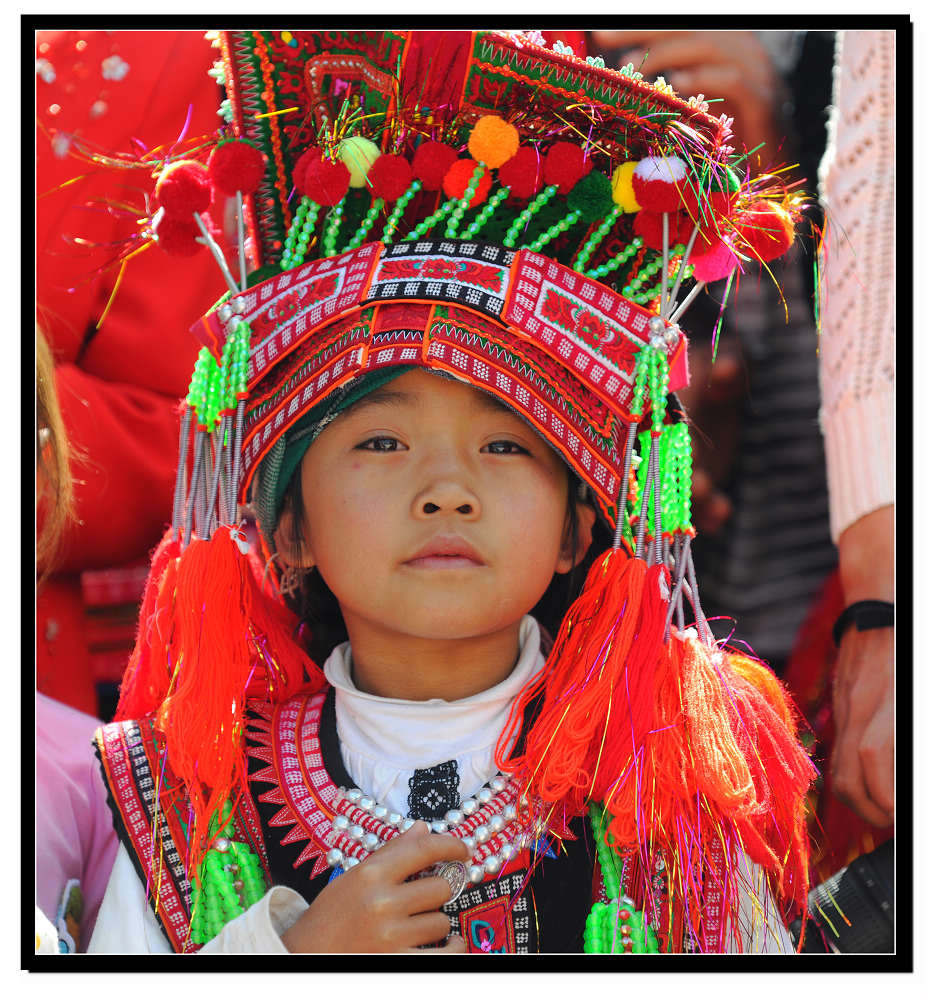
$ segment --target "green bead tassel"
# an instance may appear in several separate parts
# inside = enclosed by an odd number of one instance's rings
[[[328,218],[324,235],[323,246],[323,257],[331,257],[336,255],[336,243],[344,209],[345,198],[334,206]]]
[[[503,245],[510,248],[514,247],[519,234],[523,231],[533,215],[537,214],[552,198],[557,192],[557,185],[549,185],[534,198],[518,216],[505,235]]]
[[[510,187],[504,187],[499,189],[493,194],[482,208],[475,220],[469,225],[466,231],[466,237],[471,238],[477,236],[479,232],[494,213],[499,204],[506,199],[510,192]]]
[[[457,199],[450,199],[444,203],[431,215],[425,219],[409,234],[404,238],[403,242],[409,242],[422,238],[432,226],[441,221],[453,210],[457,203]]]
[[[535,240],[526,247],[533,251],[539,251],[547,244],[567,230],[578,221],[582,213],[576,210],[569,213],[562,219],[551,226]]]
[[[475,168],[462,198],[457,200],[455,207],[452,211],[445,230],[444,237],[449,238],[455,238],[460,223],[471,202],[482,176],[487,168],[484,163],[478,162]]]
[[[588,277],[597,278],[604,277],[612,271],[620,267],[636,255],[642,246],[642,239],[636,236],[631,243],[619,254],[595,268],[583,273]]]
[[[384,199],[379,197],[374,200],[360,225],[357,229],[353,237],[344,249],[347,250],[354,249],[361,245],[368,233],[371,229],[384,205]]]
[[[410,201],[422,189],[422,182],[416,178],[397,201],[395,207],[387,219],[381,241],[384,245],[388,245],[393,241],[395,233]]]
[[[584,274],[586,266],[593,252],[608,234],[615,224],[617,219],[624,210],[619,206],[615,205],[611,211],[593,232],[579,252],[573,269]]]

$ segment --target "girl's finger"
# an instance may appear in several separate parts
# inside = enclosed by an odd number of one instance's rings
[[[401,912],[412,915],[437,910],[450,900],[451,893],[450,886],[446,879],[439,876],[429,876],[408,881],[399,887],[399,901]]]
[[[423,913],[412,916],[406,920],[402,932],[406,947],[416,947],[444,942],[451,930],[449,919],[443,912],[435,911],[431,913]]]

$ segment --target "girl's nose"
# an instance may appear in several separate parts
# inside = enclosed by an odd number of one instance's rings
[[[462,476],[446,476],[434,479],[430,484],[418,493],[414,500],[414,513],[417,518],[430,517],[440,513],[456,514],[472,519],[480,516],[481,508],[479,498],[471,488],[463,482]]]

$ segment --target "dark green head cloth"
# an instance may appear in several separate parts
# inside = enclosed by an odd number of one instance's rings
[[[277,440],[260,464],[256,477],[252,503],[260,529],[270,542],[280,514],[285,493],[308,448],[330,422],[343,411],[374,390],[416,367],[409,365],[397,365],[370,372],[340,388],[306,413]]]

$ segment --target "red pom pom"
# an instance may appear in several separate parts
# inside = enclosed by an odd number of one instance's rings
[[[663,213],[654,212],[643,209],[634,216],[633,227],[633,232],[642,238],[646,246],[661,252],[663,247]],[[694,221],[684,212],[678,212],[669,215],[669,230],[668,243],[670,250],[679,243],[687,244],[694,227]]]
[[[499,182],[510,189],[510,195],[521,200],[529,200],[537,194],[542,184],[543,174],[543,157],[535,146],[521,146],[515,155],[501,166],[498,173]]]
[[[556,185],[558,194],[566,196],[579,180],[590,172],[592,165],[591,161],[585,157],[581,148],[571,143],[562,141],[554,144],[546,155],[543,168],[543,177],[546,185]]]
[[[367,177],[372,189],[373,196],[382,198],[386,201],[391,202],[395,201],[403,195],[412,182],[413,174],[411,166],[404,157],[396,154],[386,154],[380,156],[369,169]]]
[[[176,218],[164,215],[155,229],[158,239],[158,246],[169,255],[181,257],[189,257],[204,249],[205,244],[197,242],[198,238],[202,236],[200,229],[192,219]],[[208,230],[212,228],[206,219]]]
[[[719,220],[728,218],[733,213],[737,200],[737,193],[725,191],[713,191],[709,193],[709,201],[712,213]]]
[[[171,164],[163,170],[156,184],[155,193],[159,203],[169,215],[176,217],[190,217],[193,213],[205,211],[210,205],[212,198],[212,187],[210,177],[205,167],[197,161],[181,160]]]
[[[265,159],[262,153],[250,143],[240,140],[234,140],[215,147],[208,160],[207,169],[215,187],[226,194],[232,195],[239,191],[244,195],[249,194],[257,189],[264,175]]]
[[[322,157],[310,161],[304,175],[304,192],[308,198],[320,205],[326,207],[336,205],[348,192],[351,173],[342,161],[332,161]]]
[[[648,157],[638,163],[632,176],[632,185],[637,202],[644,208],[654,212],[675,212],[684,207],[690,190],[684,162],[675,156],[668,157]]]
[[[763,200],[741,214],[737,222],[737,230],[752,250],[755,257],[762,261],[770,261],[784,254],[792,244],[794,237],[794,221],[787,211],[774,202]]]
[[[292,173],[292,181],[298,193],[302,196],[306,196],[305,179],[307,170],[310,165],[320,160],[323,154],[321,149],[316,146],[311,146],[300,155],[295,164]]]
[[[451,165],[443,180],[443,189],[448,198],[462,199],[479,163],[469,158],[457,160]],[[467,207],[473,208],[483,203],[486,199],[491,187],[492,181],[489,171],[485,170]]]
[[[412,169],[415,177],[421,181],[424,189],[428,191],[437,191],[443,186],[443,179],[457,157],[456,151],[442,143],[434,141],[428,141],[421,144],[415,152],[412,162]]]

